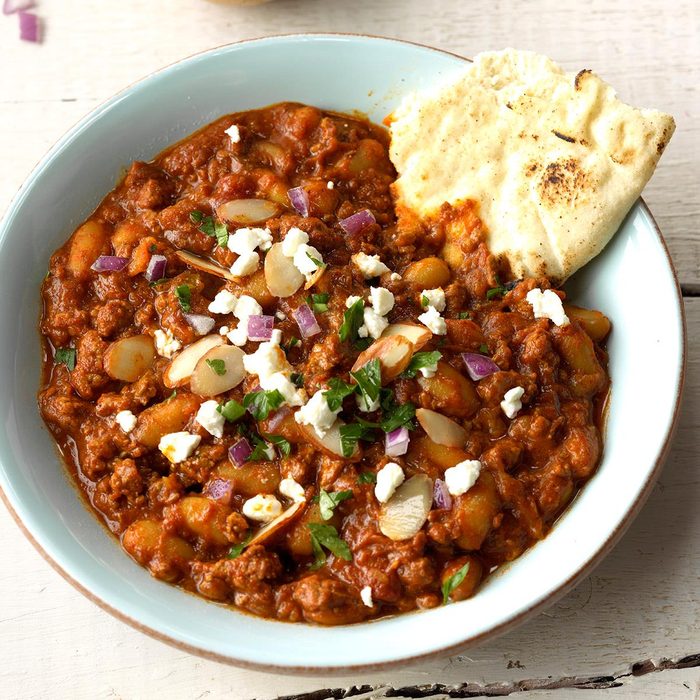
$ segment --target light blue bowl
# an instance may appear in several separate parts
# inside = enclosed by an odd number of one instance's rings
[[[51,254],[114,185],[123,168],[136,158],[145,160],[222,114],[291,99],[341,111],[361,110],[378,122],[395,107],[402,95],[464,68],[464,59],[432,49],[392,40],[357,36],[309,35],[267,38],[226,46],[182,61],[135,84],[96,109],[55,145],[23,185],[0,226],[1,285],[0,304],[0,389],[2,418],[0,430],[0,483],[7,504],[30,539],[51,564],[95,602],[123,620],[164,641],[214,659],[258,668],[326,673],[376,667],[454,651],[507,630],[550,603],[590,571],[611,548],[649,493],[671,434],[680,395],[684,361],[684,329],[682,308],[675,276],[657,228],[643,203],[637,203],[608,249],[582,271],[570,285],[578,302],[605,310],[615,323],[609,346],[613,388],[605,453],[600,469],[546,539],[488,581],[475,598],[443,608],[348,627],[326,628],[261,620],[212,604],[154,579],[123,552],[117,542],[84,506],[61,464],[35,407],[41,361],[37,330],[40,285]]]

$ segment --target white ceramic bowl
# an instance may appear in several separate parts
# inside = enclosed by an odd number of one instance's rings
[[[131,560],[83,504],[61,464],[35,407],[41,360],[38,341],[39,289],[50,256],[113,186],[120,171],[134,159],[149,159],[162,149],[222,114],[291,99],[341,111],[360,110],[381,121],[407,90],[423,87],[464,67],[464,59],[432,49],[391,40],[357,36],[309,35],[269,38],[230,45],[184,60],[133,85],[95,110],[55,145],[23,185],[0,226],[1,293],[0,300],[0,482],[6,502],[27,534],[51,564],[94,601],[123,620],[167,642],[211,658],[257,668],[328,672],[367,669],[457,650],[503,632],[549,604],[588,573],[612,547],[649,493],[671,434],[678,407],[684,364],[684,324],[677,282],[659,231],[644,204],[639,201],[606,251],[581,271],[569,285],[576,302],[604,310],[615,325],[609,344],[612,391],[604,456],[599,469],[547,538],[489,580],[473,599],[445,607],[347,627],[326,628],[257,619],[210,603],[156,580]]]

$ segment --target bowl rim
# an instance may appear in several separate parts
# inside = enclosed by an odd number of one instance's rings
[[[156,640],[205,659],[250,670],[298,675],[322,675],[331,676],[355,672],[370,672],[400,667],[454,654],[495,638],[513,629],[554,603],[592,572],[611,551],[637,516],[648,498],[660,474],[678,424],[681,403],[686,377],[687,353],[687,328],[684,304],[678,276],[661,230],[641,195],[638,202],[642,211],[647,217],[664,253],[673,280],[680,317],[681,335],[678,383],[672,417],[652,468],[636,499],[628,508],[623,519],[601,544],[590,558],[581,564],[574,573],[547,596],[496,626],[478,634],[467,637],[463,641],[390,661],[339,666],[289,666],[249,661],[211,651],[175,638],[126,614],[101,598],[68,573],[38,541],[22,520],[0,483],[0,498],[20,530],[46,562],[64,579],[89,600],[117,619]],[[45,153],[23,181],[5,211],[0,224],[4,224],[18,204],[28,184],[35,179],[65,143],[75,136],[85,125],[123,97],[127,96],[134,87],[181,64],[214,52],[248,43],[264,43],[284,39],[308,41],[346,37],[406,45],[449,56],[469,63],[469,58],[450,51],[413,41],[378,35],[344,32],[302,32],[266,35],[230,42],[199,51],[165,65],[133,81],[82,116]]]

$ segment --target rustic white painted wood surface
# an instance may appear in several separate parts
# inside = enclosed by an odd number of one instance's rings
[[[464,685],[460,693],[546,687],[547,680],[564,685],[564,690],[529,690],[526,697],[569,697],[575,685],[599,689],[575,690],[575,698],[606,696],[645,698],[700,697],[700,659],[684,661],[685,669],[629,676],[632,663],[700,655],[700,476],[698,468],[700,421],[700,350],[691,342],[700,332],[700,299],[688,298],[687,307],[691,345],[687,388],[680,428],[660,482],[645,509],[620,544],[592,576],[550,610],[509,635],[460,656],[400,671],[345,678],[290,678],[239,670],[199,659],[149,639],[111,618],[77,593],[39,557],[0,507],[0,533],[4,564],[0,569],[0,694],[4,698],[266,698],[354,686],[405,688],[399,695],[418,696],[415,686],[435,687],[434,697],[446,697],[450,686]],[[700,179],[698,175],[700,148],[700,5],[696,2],[530,0],[522,3],[489,0],[282,0],[257,8],[222,7],[199,0],[144,2],[137,0],[40,0],[38,9],[44,21],[44,43],[40,47],[18,43],[16,19],[0,17],[0,211],[37,160],[64,131],[99,102],[148,72],[196,51],[243,38],[296,31],[345,31],[392,35],[467,54],[508,45],[544,51],[570,68],[591,67],[602,73],[629,101],[670,111],[677,118],[678,130],[645,196],[664,232],[687,293],[697,292],[700,284]]]

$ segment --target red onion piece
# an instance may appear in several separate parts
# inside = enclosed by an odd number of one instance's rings
[[[341,228],[349,235],[354,235],[359,233],[370,225],[376,223],[376,219],[370,210],[364,209],[338,222]]]
[[[309,199],[308,194],[302,186],[289,189],[287,193],[293,208],[303,217],[307,217],[309,213]]]
[[[397,456],[406,454],[410,440],[409,431],[405,426],[396,429],[385,435],[385,453],[389,456]]]
[[[203,495],[211,499],[226,505],[230,505],[233,495],[233,484],[230,480],[217,478],[208,482],[203,490]]]
[[[271,339],[274,328],[274,316],[258,315],[252,315],[248,317],[247,333],[249,340],[256,341],[266,341]]]
[[[215,324],[215,320],[209,316],[198,314],[185,313],[184,316],[188,323],[198,335],[206,335],[212,330]]]
[[[145,277],[150,283],[164,278],[166,273],[167,259],[164,255],[152,255],[150,259],[145,273]]]
[[[302,337],[307,338],[322,332],[313,312],[307,304],[302,304],[291,313],[299,327]]]
[[[239,467],[243,466],[253,451],[251,446],[247,439],[244,437],[230,447],[228,453],[229,459],[235,467]]]
[[[3,6],[2,12],[6,15],[9,15],[19,11],[25,11],[35,6],[35,0],[5,0]]]
[[[266,432],[269,433],[274,434],[287,417],[290,415],[291,411],[290,407],[285,404],[269,416],[266,427]]]
[[[434,483],[433,500],[437,508],[442,509],[452,509],[452,498],[447,488],[447,486],[444,480],[437,478]]]
[[[91,267],[91,269],[97,272],[117,272],[123,270],[129,262],[129,258],[116,256],[99,256],[95,261]]]
[[[470,353],[466,352],[462,354],[462,358],[466,366],[468,374],[472,380],[477,381],[486,377],[500,370],[497,364],[491,359],[478,353]]]
[[[40,42],[39,31],[39,19],[37,15],[33,13],[20,10],[19,13],[20,39],[29,42]]]

